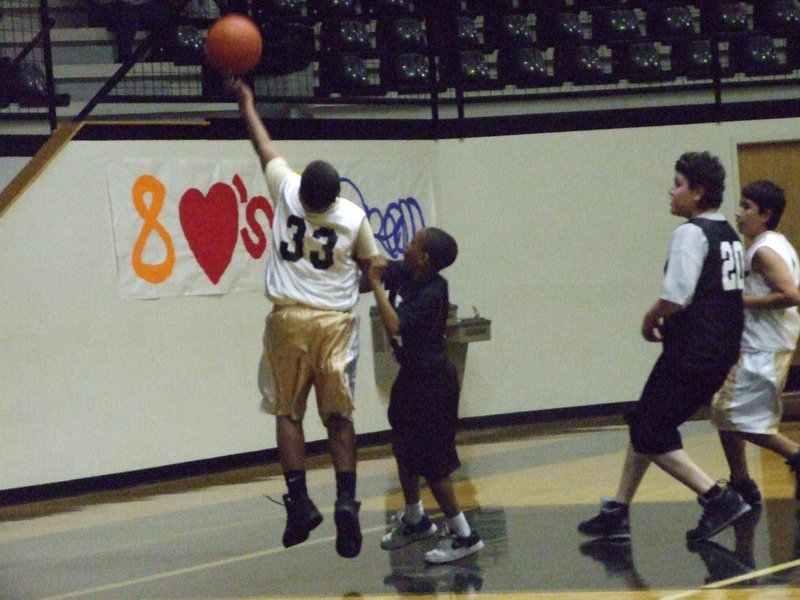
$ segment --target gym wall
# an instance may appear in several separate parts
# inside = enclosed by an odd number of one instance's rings
[[[174,157],[256,160],[248,140],[163,139],[157,135],[133,140],[71,140],[0,216],[0,341],[0,425],[4,450],[0,456],[0,492],[242,455],[275,448],[274,420],[260,413],[256,377],[264,318],[270,307],[262,291],[138,300],[120,298],[106,174],[108,161],[142,158],[169,160]],[[493,323],[491,340],[469,345],[460,412],[462,418],[527,415],[559,409],[578,414],[590,407],[634,400],[660,348],[641,339],[640,319],[658,295],[670,232],[680,221],[669,214],[669,190],[676,158],[685,150],[708,150],[720,157],[730,175],[723,210],[731,218],[738,196],[737,144],[800,139],[800,119],[770,120],[426,141],[278,141],[290,164],[293,157],[384,156],[423,151],[430,156],[437,202],[435,223],[454,234],[461,246],[458,261],[445,272],[460,316],[471,316],[474,308]],[[373,298],[364,294],[357,310],[362,319],[355,422],[361,436],[386,431],[387,393],[375,384],[369,311]],[[308,441],[326,437],[313,409],[306,417]],[[788,190],[792,202],[800,202],[800,190]]]

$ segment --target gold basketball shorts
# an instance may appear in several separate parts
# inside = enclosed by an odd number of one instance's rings
[[[262,397],[262,410],[270,414],[289,417],[295,421],[302,421],[305,414],[310,390],[314,388],[319,416],[324,424],[333,415],[340,415],[352,420],[356,365],[359,352],[358,339],[358,316],[351,312],[324,310],[298,305],[286,306],[275,306],[266,319],[263,341],[263,352],[259,368],[259,386]]]

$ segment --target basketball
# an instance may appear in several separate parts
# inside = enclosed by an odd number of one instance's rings
[[[231,13],[214,21],[208,31],[205,42],[205,52],[208,62],[219,71],[237,76],[251,71],[257,66],[260,60],[262,51],[262,37],[256,24],[247,17],[241,14]]]

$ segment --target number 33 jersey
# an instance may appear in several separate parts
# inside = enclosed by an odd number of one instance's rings
[[[300,175],[292,171],[284,159],[276,158],[267,164],[267,183],[274,205],[274,217],[266,270],[266,295],[275,304],[301,304],[317,308],[344,311],[351,310],[359,298],[359,272],[356,258],[367,258],[379,254],[364,210],[347,199],[338,198],[327,211],[319,213],[307,212],[299,200]]]

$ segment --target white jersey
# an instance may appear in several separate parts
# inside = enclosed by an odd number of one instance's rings
[[[800,315],[796,306],[783,309],[772,309],[750,308],[745,309],[745,323],[741,346],[743,351],[779,351],[794,350],[800,333]],[[766,247],[776,252],[786,263],[790,270],[795,285],[800,285],[800,264],[797,253],[785,236],[775,231],[769,230],[755,238],[748,249],[746,255],[747,276],[745,282],[744,295],[765,296],[772,291],[763,276],[751,270],[752,259],[759,248]]]
[[[376,256],[378,251],[364,210],[347,199],[338,198],[325,213],[306,212],[299,199],[300,175],[291,170],[284,158],[275,158],[268,163],[266,173],[269,191],[275,205],[271,239],[266,271],[266,294],[273,303],[283,305],[300,304],[322,309],[346,311],[352,309],[359,297],[359,271],[355,259]]]

